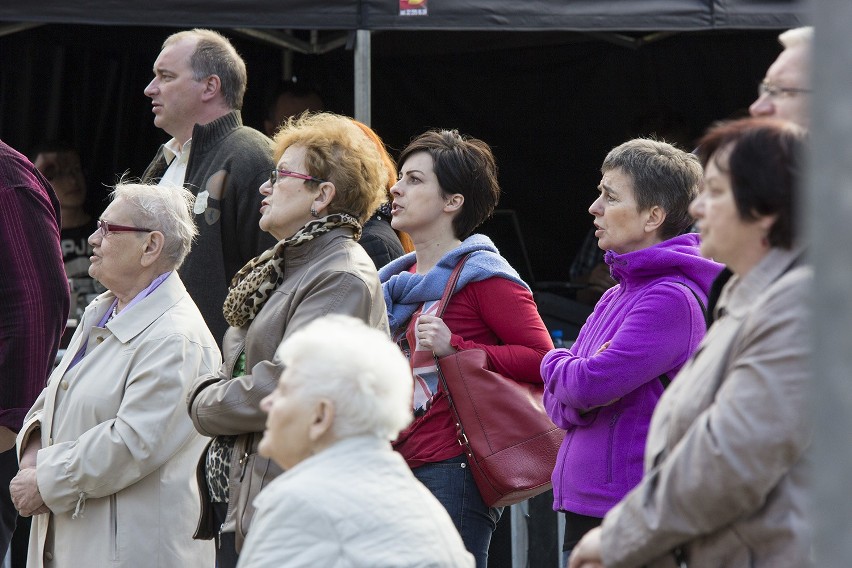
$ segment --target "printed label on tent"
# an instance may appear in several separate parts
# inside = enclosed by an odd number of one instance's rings
[[[427,4],[429,0],[400,0],[400,16],[424,16],[428,15]]]

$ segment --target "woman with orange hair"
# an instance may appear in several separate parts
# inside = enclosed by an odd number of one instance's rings
[[[390,191],[398,178],[397,169],[394,161],[389,154],[383,141],[375,131],[365,124],[353,119],[354,123],[376,144],[388,173],[388,182],[386,188],[386,199],[373,214],[364,226],[362,236],[359,242],[374,262],[378,269],[406,253],[414,251],[414,246],[410,238],[405,232],[394,230],[391,226],[391,204],[392,198]]]

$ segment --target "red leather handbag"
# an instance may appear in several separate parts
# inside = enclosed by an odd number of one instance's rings
[[[448,396],[450,406],[456,418],[459,443],[464,446],[474,479],[485,503],[489,506],[504,506],[517,503],[544,492],[551,488],[551,476],[565,432],[553,424],[547,415],[542,402],[543,384],[519,382],[488,369],[488,357],[483,349],[469,349],[436,360],[441,383]],[[466,255],[455,268],[447,284],[437,310],[438,317],[442,317],[467,257]]]

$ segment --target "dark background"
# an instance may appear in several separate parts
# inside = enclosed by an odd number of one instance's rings
[[[481,32],[387,31],[372,34],[372,123],[396,155],[412,137],[432,127],[453,128],[491,143],[498,161],[503,194],[500,207],[516,210],[536,280],[564,280],[575,251],[592,223],[586,210],[596,194],[600,164],[609,149],[634,135],[673,134],[687,147],[713,121],[745,113],[756,94],[756,86],[779,51],[776,31],[715,31],[678,33],[639,47],[619,45],[595,35],[566,32]],[[0,37],[0,138],[25,153],[42,139],[64,139],[78,146],[88,175],[91,211],[98,214],[109,186],[125,171],[138,177],[166,136],[153,126],[149,100],[143,93],[162,42],[175,28],[52,24]],[[329,110],[353,115],[353,51],[341,48],[322,55],[293,54],[293,72],[301,81],[318,85]],[[242,116],[247,124],[261,129],[265,99],[283,75],[283,50],[228,30],[219,30],[231,39],[248,64],[249,84]]]

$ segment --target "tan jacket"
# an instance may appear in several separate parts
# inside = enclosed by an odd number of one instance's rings
[[[388,324],[383,294],[374,264],[366,253],[352,238],[351,229],[337,228],[299,246],[287,249],[285,257],[284,281],[264,305],[252,322],[240,328],[231,327],[225,335],[223,346],[224,361],[219,373],[198,376],[188,400],[190,414],[198,431],[208,436],[237,435],[230,468],[228,516],[221,532],[235,532],[239,551],[255,510],[251,502],[264,486],[282,472],[271,460],[257,456],[257,449],[267,417],[259,408],[260,401],[276,387],[282,367],[273,357],[283,339],[312,320],[331,313],[351,315],[387,332]],[[205,484],[202,488],[202,511],[196,538],[212,538],[221,528],[213,526]],[[236,359],[244,349],[246,356],[246,375],[233,379],[232,374]],[[199,466],[199,484],[204,483],[202,462]]]
[[[52,513],[33,518],[28,557],[28,567],[75,568],[89,566],[208,568],[215,562],[212,543],[192,541],[193,515],[197,506],[197,488],[192,479],[194,468],[207,440],[197,433],[185,413],[184,401],[194,377],[217,368],[222,361],[216,343],[177,274],[173,273],[147,297],[102,327],[93,327],[111,306],[114,296],[109,291],[90,303],[63,359],[26,418],[18,438],[19,452],[35,429],[40,427],[42,448],[38,453],[36,472],[40,494]],[[87,337],[87,355],[68,372],[68,366]]]
[[[799,568],[811,565],[808,502],[807,450],[812,434],[807,400],[811,386],[808,305],[812,280],[811,268],[799,265],[801,253],[774,249],[744,277],[733,277],[724,288],[716,312],[719,316],[695,354],[661,399],[652,419],[645,452],[645,475],[641,483],[604,518],[601,546],[607,568],[641,566],[668,567],[675,566],[672,550],[679,547],[688,566],[706,568]]]

